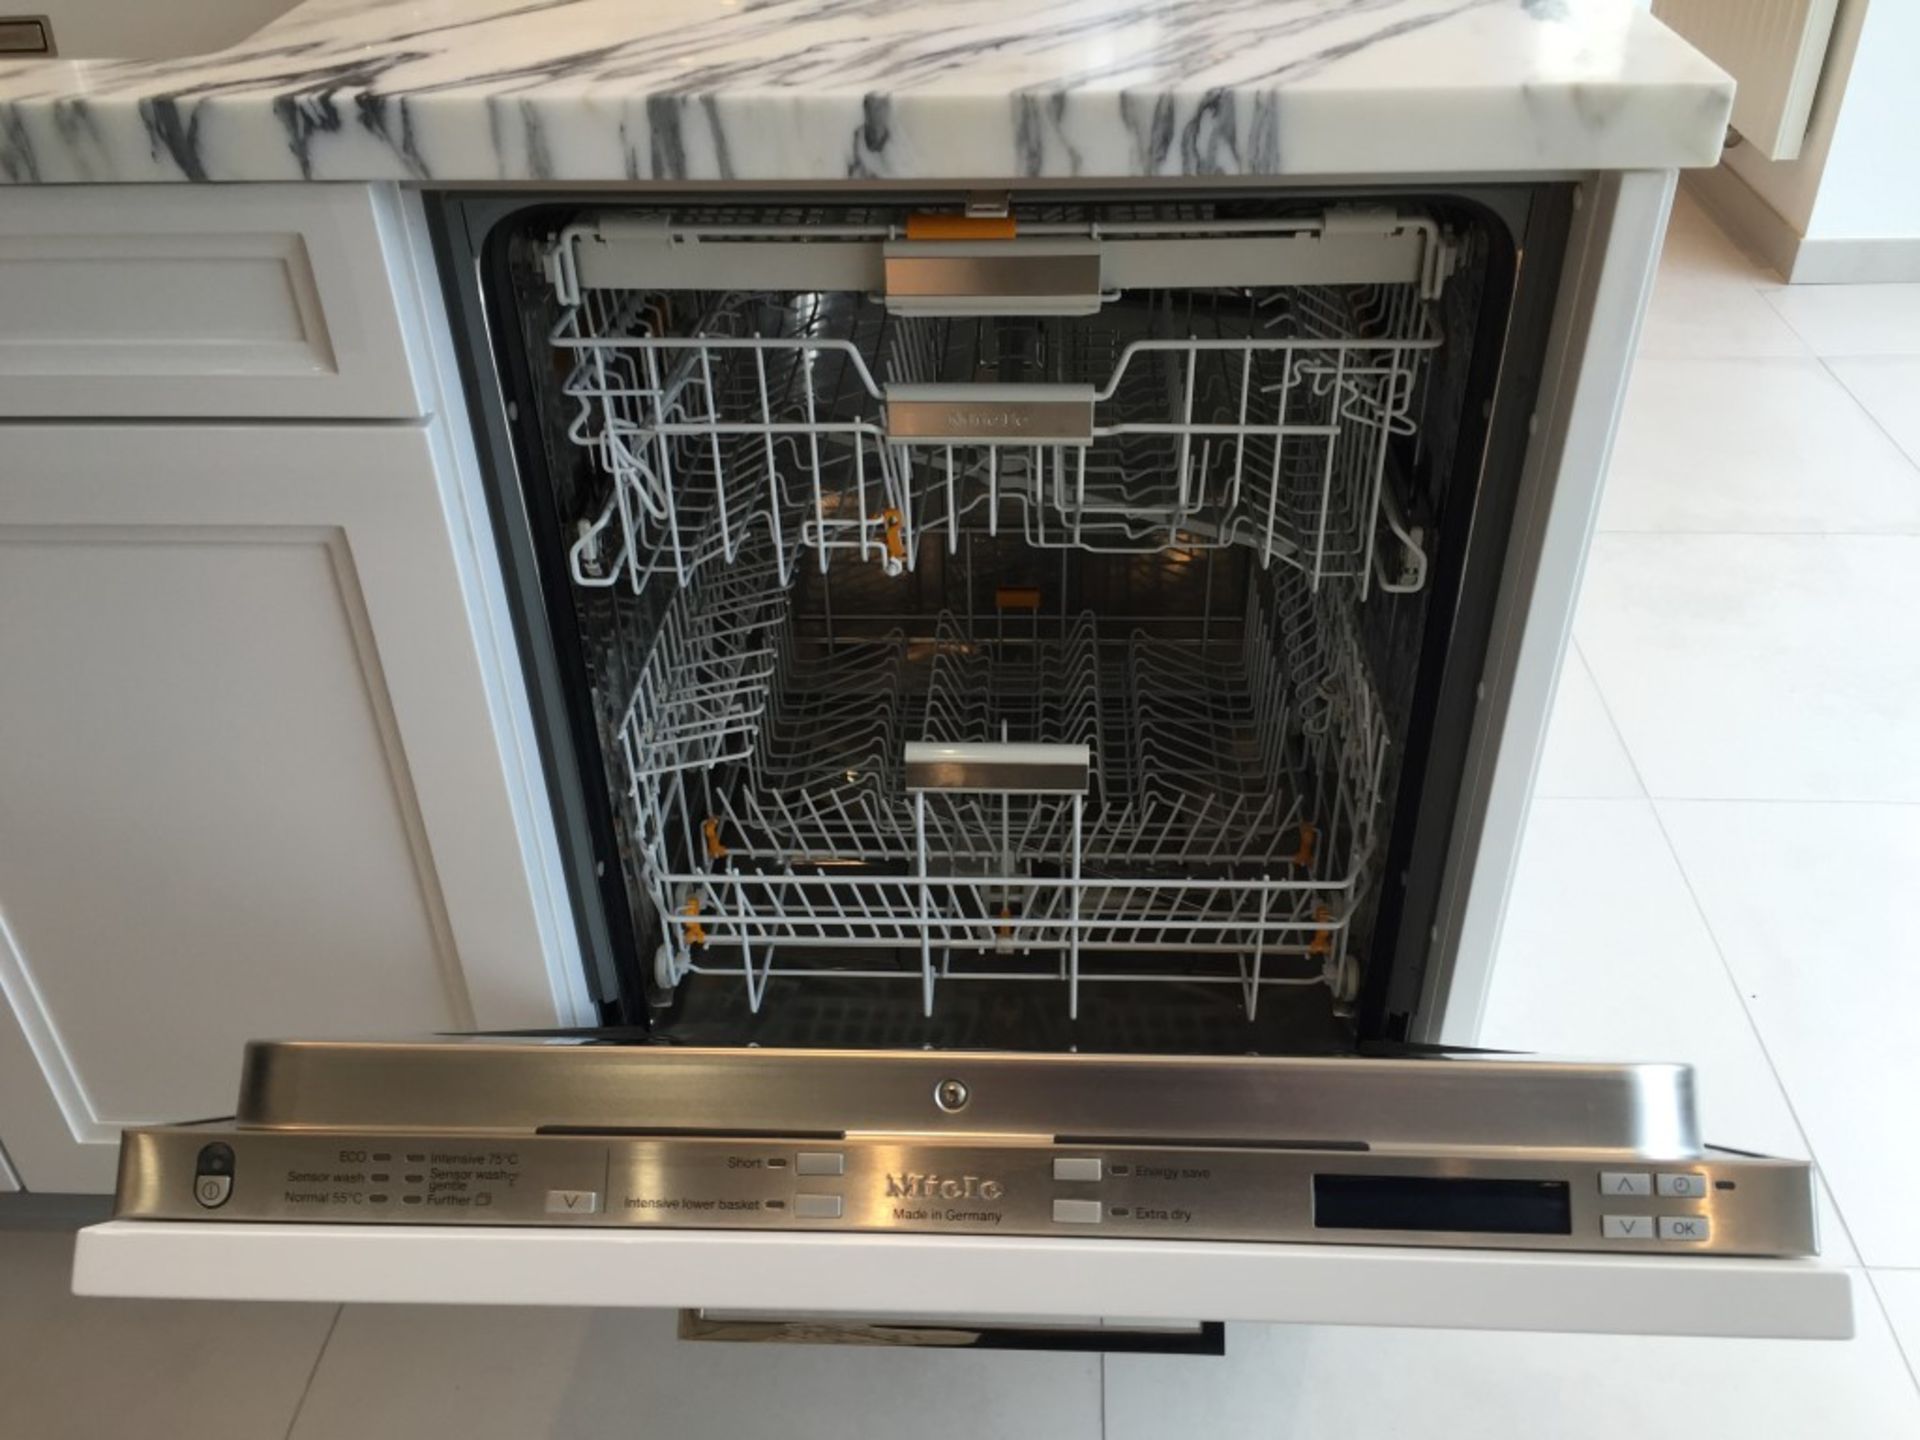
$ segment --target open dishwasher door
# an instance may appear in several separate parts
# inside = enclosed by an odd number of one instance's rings
[[[401,1045],[260,1044],[250,1047],[238,1121],[129,1132],[113,1222],[82,1232],[74,1282],[81,1293],[361,1301],[622,1305],[840,1316],[1088,1316],[1760,1336],[1845,1337],[1851,1329],[1848,1277],[1818,1265],[1811,1167],[1703,1148],[1695,1131],[1690,1071],[1677,1065],[1608,1066],[1478,1059],[1242,1059],[681,1049],[642,1044],[476,1041]]]

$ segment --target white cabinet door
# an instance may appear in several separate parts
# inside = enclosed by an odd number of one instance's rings
[[[494,724],[507,667],[468,603],[481,542],[457,502],[446,442],[432,425],[0,426],[0,992],[0,1140],[28,1190],[111,1189],[120,1126],[232,1113],[243,1041],[264,1035],[387,1035],[466,1027],[540,1026],[581,1018],[580,970],[529,855],[524,770]]]
[[[407,289],[402,196],[391,186],[293,184],[226,186],[27,186],[10,191],[0,209],[0,416],[416,418],[428,409],[407,352],[425,342],[410,326],[414,303]]]

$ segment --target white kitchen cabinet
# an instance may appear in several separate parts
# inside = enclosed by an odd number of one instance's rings
[[[0,426],[0,926],[0,1138],[28,1190],[110,1189],[121,1126],[230,1113],[243,1041],[267,1034],[380,1035],[466,1027],[542,1026],[585,1018],[581,971],[567,924],[526,851],[525,799],[536,779],[493,722],[510,679],[509,653],[465,601],[478,559],[444,428],[429,424],[165,426]]]
[[[156,190],[145,186],[61,187],[10,193],[0,208],[0,417],[420,417],[428,412],[429,396],[408,354],[422,346],[404,290],[406,227],[400,194],[392,187],[280,185]]]

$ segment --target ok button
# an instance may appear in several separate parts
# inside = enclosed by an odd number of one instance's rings
[[[1657,1221],[1659,1239],[1666,1241],[1705,1242],[1710,1239],[1710,1224],[1708,1218],[1703,1216],[1661,1216]]]

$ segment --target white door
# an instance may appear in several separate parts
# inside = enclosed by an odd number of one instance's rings
[[[515,816],[515,760],[497,736],[502,660],[477,638],[461,585],[474,537],[448,520],[444,444],[431,424],[314,426],[12,425],[0,429],[0,994],[0,1142],[28,1190],[110,1190],[121,1126],[232,1113],[243,1042],[267,1035],[371,1036],[471,1027],[539,1026],[580,1019],[580,971],[529,860],[524,802]]]

